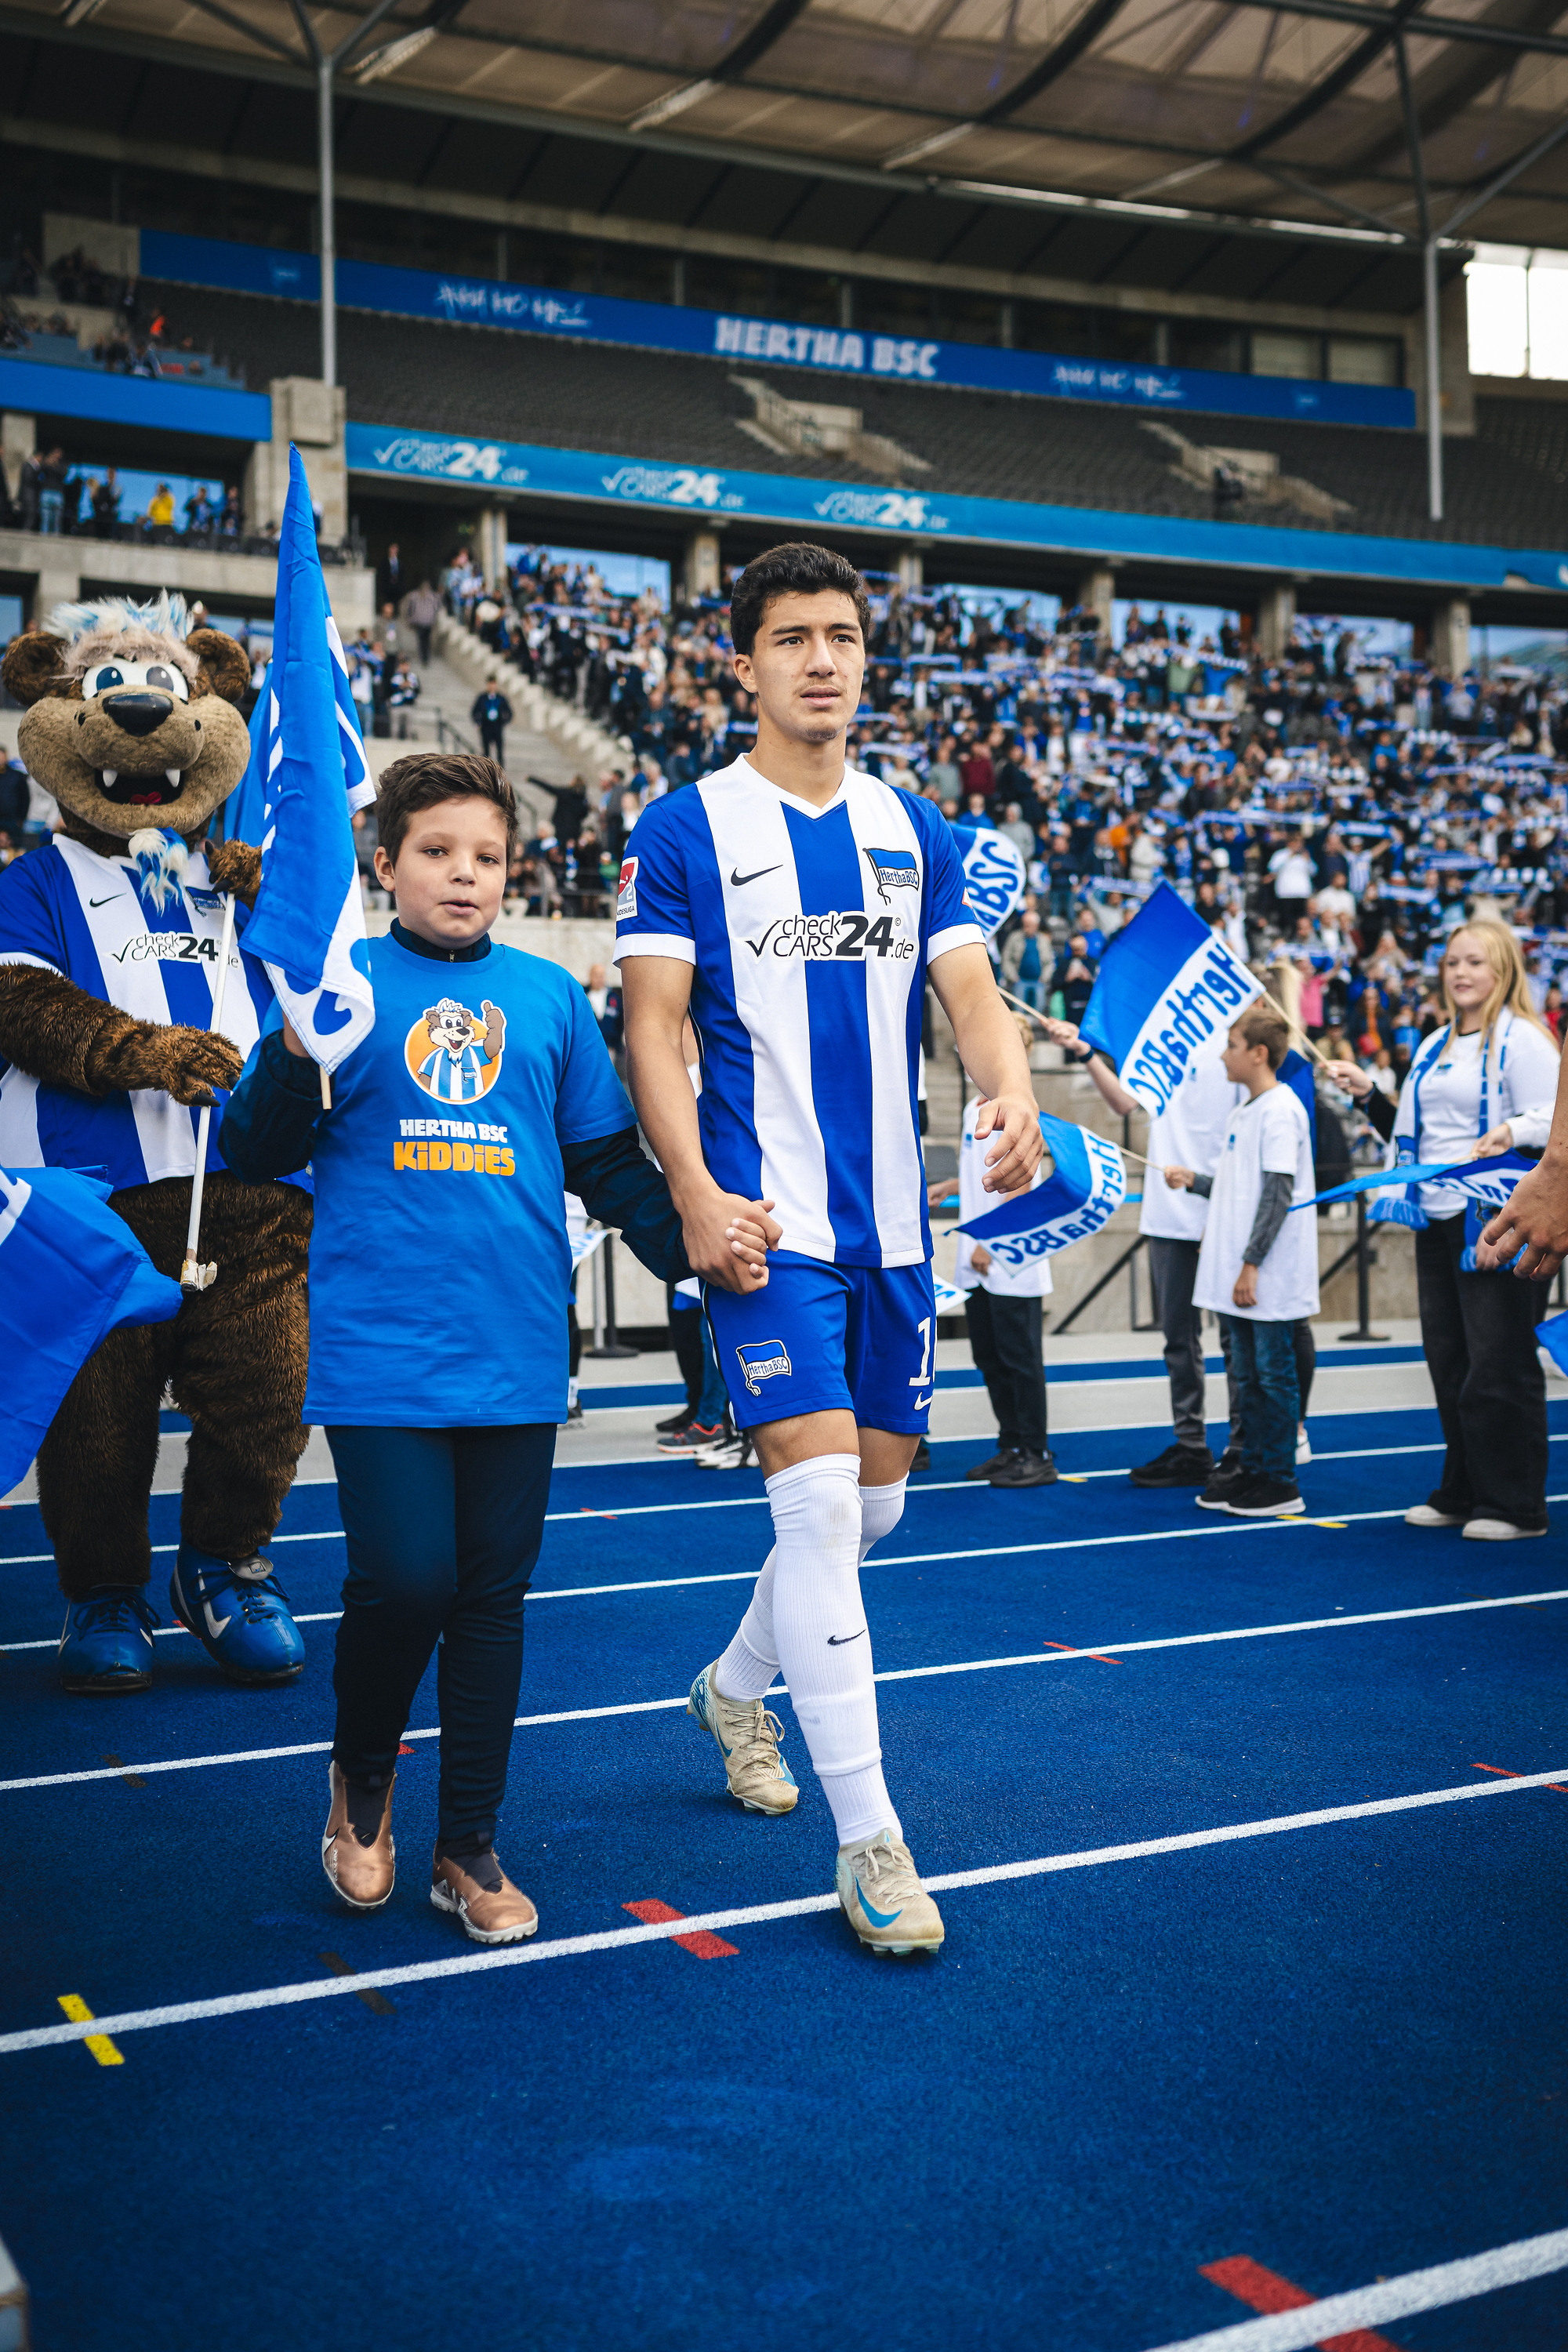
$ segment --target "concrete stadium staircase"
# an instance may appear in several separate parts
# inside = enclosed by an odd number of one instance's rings
[[[626,744],[569,703],[523,676],[517,668],[496,656],[459,623],[444,614],[436,625],[433,645],[438,660],[431,666],[456,682],[455,689],[443,686],[441,693],[461,704],[460,726],[470,738],[474,734],[468,715],[475,695],[498,674],[516,718],[506,745],[508,772],[522,795],[529,772],[564,785],[578,776],[592,791],[605,774],[617,768],[629,773],[634,761]],[[549,805],[538,795],[542,810]]]

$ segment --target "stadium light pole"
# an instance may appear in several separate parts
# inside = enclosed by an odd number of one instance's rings
[[[321,328],[321,370],[323,382],[330,386],[336,383],[335,242],[333,86],[335,58],[322,54],[317,58],[320,231],[319,247]]]
[[[395,0],[378,0],[351,34],[332,51],[323,50],[301,0],[290,0],[291,10],[316,75],[318,108],[319,247],[321,379],[328,386],[336,384],[335,221],[334,165],[334,79],[337,68],[392,8]]]
[[[1441,520],[1444,516],[1444,474],[1441,430],[1441,402],[1437,238],[1428,232],[1423,241],[1425,371],[1427,389],[1426,436],[1427,439],[1429,520]]]
[[[1418,119],[1409,71],[1404,31],[1395,30],[1394,41],[1400,97],[1416,206],[1423,265],[1423,299],[1429,520],[1442,520],[1444,507],[1437,241],[1433,230]]]

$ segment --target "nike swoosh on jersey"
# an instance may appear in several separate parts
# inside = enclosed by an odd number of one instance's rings
[[[934,1393],[923,1399],[917,1398],[912,1403],[911,1410],[925,1410],[933,1402]]]
[[[110,903],[122,894],[115,893],[103,899],[91,899],[89,903],[91,908],[96,908]]]
[[[743,877],[739,874],[738,870],[732,868],[731,881],[732,887],[741,887],[774,871],[782,870],[780,864],[767,868],[759,869]]]
[[[861,1637],[866,1633],[868,1628],[862,1627],[856,1635],[846,1637],[827,1637],[828,1645],[833,1646],[846,1645]]]

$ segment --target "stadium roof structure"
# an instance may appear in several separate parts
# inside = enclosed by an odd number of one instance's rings
[[[3,0],[0,34],[37,38],[39,71],[4,102],[10,136],[51,111],[50,75],[69,83],[71,119],[83,131],[170,135],[243,157],[268,122],[280,151],[299,160],[325,72],[334,93],[339,171],[465,193],[476,205],[548,201],[592,215],[728,232],[920,267],[939,262],[1238,299],[1410,310],[1421,300],[1421,246],[1446,240],[1445,272],[1459,265],[1458,238],[1568,247],[1568,10],[1557,0],[383,0],[371,9],[268,0]],[[241,83],[297,89],[298,100],[247,111]],[[88,69],[90,50],[136,56],[145,70]]]

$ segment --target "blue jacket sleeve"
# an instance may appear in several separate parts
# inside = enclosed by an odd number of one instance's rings
[[[289,1053],[279,1028],[267,1033],[228,1101],[222,1123],[220,1147],[224,1162],[244,1180],[260,1182],[300,1171],[310,1160],[322,1112],[317,1066],[310,1060]]]
[[[668,1281],[686,1280],[691,1273],[681,1242],[681,1226],[662,1172],[644,1152],[635,1125],[605,1136],[579,1142],[562,1142],[561,1149],[566,1188],[579,1196],[592,1217],[618,1230],[634,1253],[654,1276]]]

